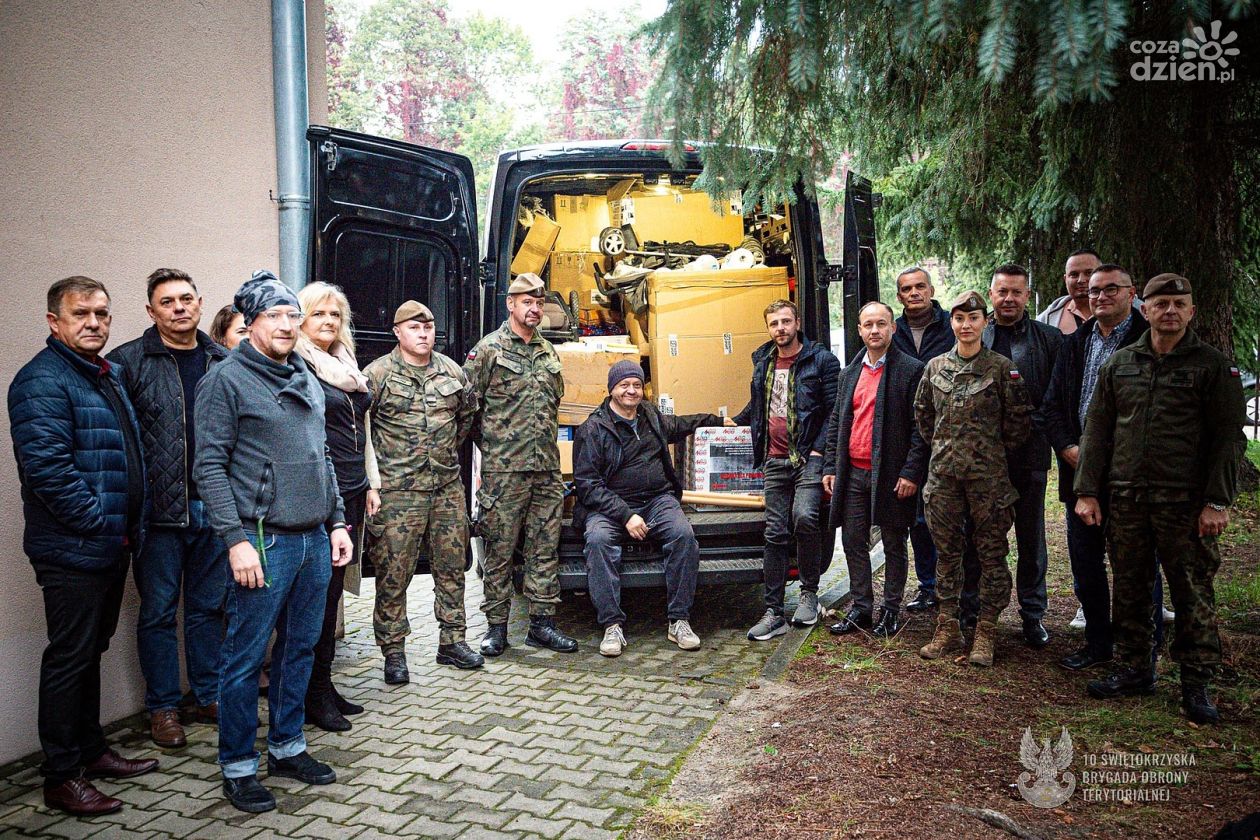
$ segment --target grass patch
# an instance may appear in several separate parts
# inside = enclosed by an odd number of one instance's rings
[[[683,840],[694,835],[698,830],[704,826],[708,816],[704,806],[694,803],[679,802],[671,800],[660,800],[648,806],[636,820],[635,827],[639,830],[658,840]]]
[[[825,663],[841,671],[853,673],[882,670],[883,666],[878,660],[878,656],[869,652],[865,647],[851,643],[839,643],[828,653]]]
[[[1246,457],[1258,468],[1260,468],[1260,440],[1247,439]]]
[[[1260,575],[1239,579],[1224,579],[1216,583],[1216,597],[1220,620],[1226,622],[1237,622],[1248,623],[1256,618],[1253,613],[1260,612]]]

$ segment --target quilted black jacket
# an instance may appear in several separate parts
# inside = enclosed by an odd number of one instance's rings
[[[192,459],[193,453],[185,453],[183,389],[177,362],[162,342],[155,327],[150,327],[138,338],[119,346],[106,357],[119,366],[121,379],[135,409],[141,430],[141,440],[145,454],[149,496],[152,500],[150,526],[187,527],[189,523],[186,459]],[[229,351],[198,330],[197,341],[206,350],[207,367],[225,358]]]

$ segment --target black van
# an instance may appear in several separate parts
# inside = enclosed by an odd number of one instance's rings
[[[702,170],[699,154],[689,149],[681,169],[669,165],[664,141],[584,141],[536,146],[501,153],[492,182],[483,252],[479,256],[472,162],[461,155],[325,127],[310,127],[312,202],[311,279],[333,283],[345,290],[352,309],[360,364],[365,364],[393,348],[391,313],[409,297],[425,302],[435,315],[438,350],[460,362],[481,336],[496,329],[506,317],[506,295],[512,260],[528,231],[518,222],[522,206],[554,216],[557,200],[606,192],[620,183],[665,184],[676,194],[687,193]],[[842,263],[827,262],[817,204],[799,186],[796,203],[761,212],[744,208],[744,226],[751,231],[779,219],[785,233],[765,261],[781,263],[794,279],[794,296],[809,336],[830,342],[828,287],[843,283],[844,356],[850,357],[860,345],[855,326],[859,303],[878,298],[871,183],[850,173],[846,186]],[[688,512],[702,549],[700,582],[749,582],[761,580],[764,518],[761,511]],[[660,554],[649,544],[627,546],[621,583],[627,587],[664,585]],[[581,537],[565,520],[560,549],[562,588],[586,589]],[[467,487],[475,487],[471,457],[464,457]]]

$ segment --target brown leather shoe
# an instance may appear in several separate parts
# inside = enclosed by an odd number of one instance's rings
[[[151,720],[151,732],[154,743],[161,747],[168,748],[180,748],[186,746],[186,736],[179,719],[179,712],[174,709],[163,709],[152,713]]]
[[[187,707],[184,711],[184,723],[197,723],[213,725],[218,725],[218,703],[214,702],[205,706],[195,705]]]
[[[159,763],[157,759],[128,760],[124,758],[112,749],[108,749],[99,758],[85,767],[84,777],[88,779],[103,778],[112,778],[117,779],[130,778],[148,773],[158,768]]]
[[[47,807],[78,816],[92,816],[113,813],[123,808],[123,802],[103,794],[88,781],[82,778],[68,780],[54,786],[44,786],[44,802]]]

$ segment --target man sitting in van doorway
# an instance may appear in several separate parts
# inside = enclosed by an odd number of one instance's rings
[[[697,650],[702,643],[689,624],[699,565],[699,547],[693,530],[681,508],[682,485],[672,465],[668,444],[684,442],[699,426],[723,426],[723,417],[709,414],[663,415],[649,402],[643,402],[644,370],[632,361],[619,361],[610,368],[608,379],[609,396],[575,432],[574,469],[577,498],[573,521],[576,528],[584,529],[589,593],[605,632],[599,653],[611,657],[619,656],[626,643],[623,627],[627,617],[621,608],[620,570],[624,537],[639,541],[651,538],[663,551],[668,604],[668,639],[684,650]]]
[[[747,633],[750,640],[764,641],[787,632],[784,603],[789,553],[795,536],[801,592],[791,623],[802,627],[817,623],[819,612],[817,593],[821,571],[822,544],[819,523],[822,498],[822,471],[828,421],[835,398],[842,365],[831,351],[803,335],[798,307],[789,300],[776,300],[763,310],[770,340],[754,351],[750,402],[735,419],[735,424],[751,426],[755,465],[764,471],[766,516],[764,573],[766,610],[762,619]]]

